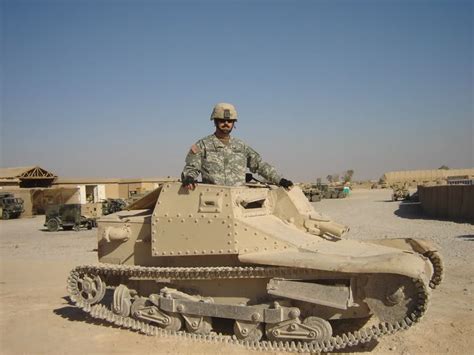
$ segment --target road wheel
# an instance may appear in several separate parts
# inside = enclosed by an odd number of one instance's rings
[[[54,232],[58,231],[60,226],[58,220],[53,218],[51,220],[50,218],[48,222],[47,223],[47,227],[50,232]]]
[[[81,225],[77,224],[75,226],[74,224],[73,230],[77,232],[80,231],[80,226]]]
[[[4,210],[2,214],[2,219],[5,220],[9,219],[10,217],[10,215],[8,211]]]

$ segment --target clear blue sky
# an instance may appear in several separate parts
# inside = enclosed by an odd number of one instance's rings
[[[435,168],[445,164],[452,168],[473,167],[473,2],[456,0],[370,1],[210,1],[2,0],[1,5],[1,148],[0,163],[1,167],[39,165],[64,177],[153,177],[180,174],[186,153],[195,141],[213,131],[209,116],[214,104],[221,101],[235,103],[240,117],[235,135],[255,148],[286,177],[298,181],[307,181],[352,168],[356,179],[377,178],[386,171]]]

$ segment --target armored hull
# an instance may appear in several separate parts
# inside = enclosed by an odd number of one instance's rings
[[[316,212],[298,187],[291,189],[260,187],[228,187],[200,184],[195,191],[185,191],[179,183],[168,183],[123,211],[100,218],[98,232],[99,265],[79,266],[72,270],[68,282],[68,289],[72,300],[87,312],[116,324],[151,334],[171,334],[220,342],[231,342],[254,348],[293,351],[330,351],[370,340],[409,327],[420,319],[426,311],[430,290],[441,281],[442,267],[440,258],[435,248],[426,242],[409,239],[385,240],[364,242],[341,239],[347,228]],[[233,337],[215,333],[220,330],[213,325],[218,318],[233,323]],[[371,318],[376,319],[370,327],[360,326]]]

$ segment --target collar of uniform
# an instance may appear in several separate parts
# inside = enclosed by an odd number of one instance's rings
[[[213,143],[216,147],[220,147],[223,148],[227,146],[219,140],[215,134],[212,134]],[[229,143],[229,147],[233,142],[234,140],[232,136],[230,136]]]

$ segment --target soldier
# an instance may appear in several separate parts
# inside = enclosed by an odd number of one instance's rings
[[[189,190],[194,190],[199,174],[202,174],[202,183],[232,186],[237,186],[245,184],[245,176],[247,167],[253,173],[257,173],[266,179],[270,182],[289,189],[294,184],[289,180],[282,178],[272,166],[262,160],[260,156],[257,152],[242,141],[236,138],[229,136],[237,119],[237,113],[235,108],[232,104],[224,103],[220,103],[214,106],[210,119],[214,120],[215,130],[214,134],[205,137],[196,142],[191,148],[186,157],[186,164],[182,173],[182,182],[184,187]]]

